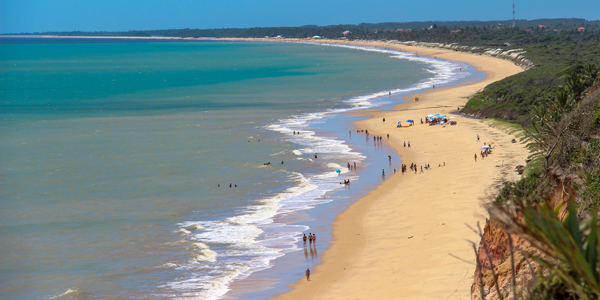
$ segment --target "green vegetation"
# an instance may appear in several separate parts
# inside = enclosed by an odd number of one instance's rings
[[[558,87],[551,91],[555,96],[551,100],[534,107],[528,130],[523,131],[528,147],[532,152],[531,160],[526,169],[525,176],[520,181],[504,186],[496,200],[496,204],[501,205],[507,203],[521,203],[529,205],[541,202],[548,197],[557,179],[568,185],[572,185],[579,195],[577,201],[583,210],[588,210],[600,207],[600,123],[597,122],[596,115],[600,106],[600,90],[591,93],[586,97],[582,97],[590,90],[592,83],[600,84],[600,76],[589,67],[587,72],[593,75],[588,78],[586,74],[575,71],[567,75],[565,85]]]
[[[533,257],[540,265],[551,271],[549,275],[537,274],[537,281],[529,294],[528,299],[583,299],[588,300],[600,298],[600,277],[599,273],[600,239],[598,216],[596,211],[579,221],[577,211],[574,205],[569,206],[568,213],[563,222],[559,216],[561,207],[553,210],[547,205],[542,205],[537,207],[523,206],[519,208],[520,214],[513,209],[505,209],[498,212],[498,216],[509,231],[522,237],[542,255]]]
[[[506,184],[500,192],[490,213],[507,231],[518,235],[539,252],[532,257],[546,272],[538,272],[536,281],[522,299],[600,299],[600,237],[597,211],[600,207],[600,123],[598,119],[600,108],[600,78],[596,65],[572,67],[562,74],[563,84],[550,90],[548,100],[531,107],[532,111],[529,126],[523,133],[528,147],[532,152],[523,177],[518,182]],[[550,206],[556,201],[565,201],[553,210]],[[561,211],[566,206],[569,212],[563,219]],[[528,287],[520,287],[521,292]]]
[[[579,88],[575,85],[596,76],[589,72],[598,72],[596,65],[600,60],[600,34],[574,36],[570,34],[558,35],[549,40],[544,39],[540,42],[520,45],[519,49],[526,50],[525,57],[534,63],[534,67],[528,70],[489,85],[481,92],[475,95],[466,105],[463,112],[484,117],[494,117],[512,120],[522,120],[531,119],[532,107],[551,101],[557,97],[556,88],[563,84],[563,88]],[[565,81],[573,79],[578,82]],[[552,32],[547,35],[556,35]],[[591,83],[585,82],[586,86]]]

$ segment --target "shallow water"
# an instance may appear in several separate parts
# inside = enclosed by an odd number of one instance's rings
[[[304,230],[327,224],[281,218],[323,203],[331,217],[346,204],[332,205],[331,199],[344,199],[348,204],[359,191],[344,194],[339,177],[362,183],[365,191],[376,183],[344,168],[347,161],[369,164],[365,154],[342,134],[349,127],[328,124],[345,111],[380,105],[390,105],[400,99],[377,99],[392,89],[405,93],[435,84],[451,83],[470,74],[455,70],[464,65],[415,57],[395,52],[371,52],[339,47],[278,43],[178,42],[111,43],[79,42],[3,43],[0,39],[0,170],[1,287],[0,294],[7,298],[35,299],[56,297],[135,298],[195,297],[214,300],[226,293],[232,281],[272,267],[275,258],[302,253],[297,241]],[[319,248],[328,241],[325,233]],[[343,194],[327,194],[337,190]]]

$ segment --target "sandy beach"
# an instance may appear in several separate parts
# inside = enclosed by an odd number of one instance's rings
[[[503,180],[516,180],[519,176],[514,170],[515,166],[523,164],[528,154],[521,143],[512,143],[513,136],[506,130],[490,126],[491,122],[456,116],[457,126],[438,126],[420,125],[420,119],[430,114],[448,114],[467,102],[468,97],[493,82],[522,71],[519,67],[510,62],[490,57],[435,49],[394,45],[380,42],[351,42],[356,45],[392,48],[448,60],[466,62],[487,74],[484,80],[453,87],[434,89],[426,93],[411,95],[407,102],[396,106],[390,111],[360,111],[370,117],[355,124],[358,129],[366,129],[373,135],[390,136],[388,143],[400,154],[403,164],[430,165],[431,171],[387,174],[389,178],[376,189],[350,206],[338,216],[333,225],[333,240],[321,257],[323,263],[312,270],[311,281],[306,281],[303,270],[298,270],[298,280],[289,292],[279,295],[274,299],[469,299],[475,260],[472,248],[467,240],[478,241],[477,237],[466,225],[476,226],[477,222],[483,223],[487,216],[485,204],[490,202]],[[479,149],[485,142],[494,142],[493,154],[481,161]],[[414,118],[415,126],[396,129],[396,121],[403,121]],[[410,141],[412,148],[404,147],[404,141]],[[475,162],[474,153],[479,157]]]
[[[319,40],[314,43],[339,43],[395,49],[448,60],[465,62],[485,73],[485,79],[477,82],[466,82],[457,86],[433,89],[426,93],[415,94],[405,98],[406,102],[386,111],[361,111],[354,114],[364,115],[365,119],[355,123],[356,129],[367,129],[371,135],[390,136],[388,143],[400,156],[403,164],[415,163],[419,167],[428,164],[433,168],[422,173],[386,174],[388,179],[366,196],[358,200],[337,216],[333,226],[333,239],[327,250],[319,255],[323,263],[312,270],[311,281],[305,281],[303,268],[298,270],[298,279],[289,292],[273,297],[282,299],[469,299],[475,259],[469,240],[478,241],[477,237],[466,225],[476,226],[477,222],[483,223],[487,216],[485,205],[491,201],[495,192],[504,180],[512,181],[520,177],[513,169],[524,162],[528,154],[523,144],[510,142],[514,137],[505,130],[491,126],[492,122],[456,116],[457,126],[430,126],[419,122],[429,114],[447,114],[464,105],[469,97],[489,84],[523,70],[509,61],[490,57],[430,48],[414,47],[377,42],[352,42],[335,40]],[[489,157],[475,161],[473,155],[479,156],[483,142],[494,142],[495,148]],[[396,120],[404,123],[408,119],[416,120],[415,126],[396,129]],[[244,41],[275,41],[262,39],[225,39]],[[404,146],[405,141],[411,144],[410,148]],[[387,155],[380,158],[387,161]]]

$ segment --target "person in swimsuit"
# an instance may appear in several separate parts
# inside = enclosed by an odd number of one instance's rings
[[[310,281],[310,273],[311,273],[308,267],[307,268],[305,272],[305,276],[306,274],[307,281]]]
[[[304,233],[303,240],[304,245],[306,245],[307,237]]]

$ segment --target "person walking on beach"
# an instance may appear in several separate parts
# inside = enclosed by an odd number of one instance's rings
[[[388,155],[389,163],[391,163],[391,155]]]
[[[315,160],[316,159],[318,158],[317,153],[314,154],[314,155]]]
[[[356,170],[356,162],[352,163],[354,164],[354,170]]]
[[[305,270],[305,274],[308,282],[309,280],[310,282],[310,275],[311,273],[309,268],[307,267],[306,272]]]
[[[404,147],[406,147],[406,141],[404,141]]]
[[[316,234],[313,234],[313,245],[316,245]]]
[[[304,233],[303,240],[304,246],[306,246],[307,237]]]
[[[478,133],[477,136],[477,141],[481,140],[480,139]]]
[[[475,161],[477,161],[477,155],[475,153],[474,156]]]
[[[312,233],[309,233],[308,239],[309,241],[309,245],[312,244]]]
[[[411,146],[410,141],[408,141],[408,146],[410,149]]]
[[[385,171],[386,170],[382,169],[382,177],[385,177]]]
[[[385,117],[383,117],[383,123],[385,123]]]

